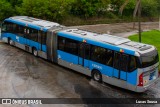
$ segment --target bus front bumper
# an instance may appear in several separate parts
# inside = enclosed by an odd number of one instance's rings
[[[160,79],[158,78],[151,83],[145,86],[137,86],[136,91],[137,92],[143,92],[151,88],[152,87],[153,87],[158,83]]]

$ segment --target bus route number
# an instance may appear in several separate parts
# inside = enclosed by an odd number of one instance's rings
[[[92,64],[93,67],[98,69],[102,69],[102,67],[98,65],[94,64]]]

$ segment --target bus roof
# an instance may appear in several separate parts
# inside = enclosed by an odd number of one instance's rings
[[[147,49],[147,51],[152,48],[153,48],[153,46],[141,43],[135,42],[132,41],[126,38],[115,36],[110,35],[106,34],[101,34],[90,32],[84,30],[74,29],[66,29],[68,30],[63,30],[59,32],[58,32],[60,36],[61,36],[74,39],[76,40],[83,41],[85,40],[87,43],[93,44],[95,45],[104,47],[118,51],[122,50],[123,49],[125,53],[127,53],[133,55],[134,55],[136,51],[140,53],[144,53]]]
[[[13,16],[15,17],[11,17],[4,20],[6,21],[13,22],[14,23],[25,26],[28,26],[35,29],[40,30],[46,31],[51,28],[54,27],[61,27],[61,25],[57,23],[49,21],[44,20],[31,17],[25,16]]]

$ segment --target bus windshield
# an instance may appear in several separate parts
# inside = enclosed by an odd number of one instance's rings
[[[159,61],[158,52],[155,50],[149,53],[147,53],[141,56],[141,60],[142,62],[141,63],[143,68],[146,67],[148,67],[158,62]]]

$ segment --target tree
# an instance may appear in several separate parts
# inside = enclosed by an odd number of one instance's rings
[[[42,0],[23,0],[23,2],[21,6],[17,6],[16,9],[18,11],[19,15],[25,15],[39,18],[44,19],[46,19],[59,22],[63,19],[64,19],[66,14],[67,14],[67,11],[70,6],[69,7],[69,3],[71,3],[71,1],[67,0],[44,0],[46,1]]]
[[[89,17],[95,16],[101,14],[102,14],[102,12],[107,10],[108,6],[108,5],[110,2],[110,0],[76,0],[76,1],[72,3],[71,14],[79,16],[83,18],[87,18],[86,19]]]
[[[136,0],[136,4],[133,14],[133,18],[135,18],[137,13],[138,13],[139,29],[139,42],[141,42],[141,19],[140,21],[141,13],[141,0]],[[119,10],[120,14],[122,14],[125,7],[129,2],[129,0],[125,0],[124,4],[123,4]],[[133,25],[134,28],[135,24],[135,22]]]
[[[154,0],[136,0],[136,3],[133,14],[133,18],[135,18],[138,13],[139,27],[139,40],[141,43],[141,24],[140,23],[141,11],[142,9],[142,15],[145,16],[151,17],[156,15],[158,12],[158,2],[160,1]],[[119,10],[119,11],[121,15],[123,11],[126,6],[129,2],[129,0],[125,0],[124,4],[123,4]],[[134,29],[135,24],[134,22],[133,27]],[[141,3],[143,5],[141,8]]]
[[[146,17],[150,17],[148,18],[152,17],[157,16],[158,12],[158,1],[156,0],[142,0],[142,16]]]
[[[21,4],[23,0],[5,0],[10,3],[13,7],[21,5]]]
[[[0,0],[0,20],[2,20],[13,15],[14,11],[13,10],[13,6],[12,8],[11,4],[4,0]]]

